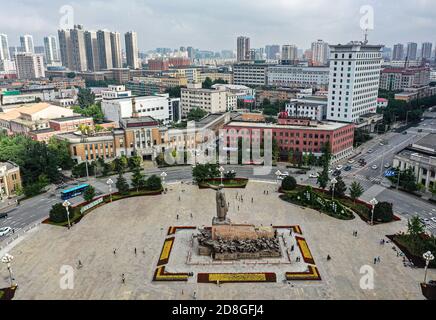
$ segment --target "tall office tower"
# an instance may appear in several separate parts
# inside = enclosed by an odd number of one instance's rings
[[[15,61],[17,73],[19,79],[31,79],[40,78],[45,76],[43,57],[43,54],[36,54],[28,52],[23,52],[15,54]]]
[[[298,48],[294,45],[283,45],[282,48],[281,56],[281,60],[292,61],[298,60]]]
[[[421,52],[421,56],[422,60],[427,60],[428,62],[431,58],[432,52],[432,43],[430,42],[424,42],[423,44],[422,42]]]
[[[192,60],[195,59],[195,50],[192,46],[188,46],[190,47],[187,47],[188,57],[189,58]]]
[[[34,53],[34,47],[33,36],[31,35],[25,35],[20,37],[20,41],[22,49],[22,52],[27,52]]]
[[[404,58],[404,45],[399,43],[393,46],[393,50],[392,59],[394,61],[403,60]]]
[[[100,70],[109,69],[113,68],[112,50],[111,45],[111,34],[109,31],[105,30],[98,30],[97,33],[98,50],[99,54]]]
[[[322,65],[326,65],[328,61],[328,43],[327,43],[322,40],[316,40],[318,41],[312,43],[311,47],[312,55],[312,63],[317,66]]]
[[[72,60],[72,66],[71,70],[82,72],[87,70],[88,66],[86,54],[85,35],[85,31],[82,25],[74,25],[74,29],[70,30],[71,40],[71,44],[72,52],[71,50]]]
[[[99,57],[98,45],[97,36],[97,32],[93,31],[85,31],[85,43],[86,51],[87,63],[87,67],[89,71],[96,71],[100,70]]]
[[[58,30],[58,36],[59,44],[60,56],[62,64],[62,66],[67,67],[65,68],[71,69],[72,67],[72,54],[71,37],[70,30]]]
[[[265,48],[266,59],[273,60],[277,60],[280,53],[280,45],[266,45]]]
[[[237,60],[238,62],[243,61],[250,60],[250,39],[249,37],[241,36],[237,38]]]
[[[140,68],[138,56],[139,56],[137,40],[137,36],[136,32],[131,31],[126,33],[125,36],[126,56],[127,66],[133,69],[138,69]]]
[[[330,46],[330,61],[329,82],[327,114],[327,120],[346,122],[357,122],[362,115],[376,112],[382,59],[382,45],[368,45],[364,43],[355,41],[344,45],[336,45]]]
[[[57,44],[56,37],[52,36],[46,36],[48,37],[44,37],[44,41],[45,55],[47,64],[51,65],[52,64],[60,61],[59,56],[58,46]]]
[[[407,45],[407,49],[406,56],[408,61],[413,61],[417,60],[417,43],[411,42],[410,41]]]
[[[255,49],[250,49],[249,54],[249,60],[253,60],[252,61],[256,60],[257,50]]]
[[[122,61],[121,37],[119,32],[111,32],[110,35],[111,42],[112,58],[112,64],[113,68],[120,68],[123,66]]]
[[[8,39],[7,35],[3,34],[0,34],[0,60],[10,60],[10,55],[9,50]]]

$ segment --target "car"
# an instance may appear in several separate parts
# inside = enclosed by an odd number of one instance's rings
[[[366,152],[368,153],[372,153],[373,151],[374,150],[370,149]]]
[[[418,129],[418,133],[422,133],[424,131],[422,129]]]
[[[286,176],[280,175],[276,178],[278,178],[278,180],[283,180],[285,177]]]
[[[319,176],[319,174],[317,173],[312,173],[308,176],[311,178],[318,178]]]
[[[334,176],[338,176],[341,175],[341,170],[335,170],[332,175]]]
[[[405,131],[401,133],[404,135],[407,135],[407,131]]]
[[[379,143],[380,146],[384,146],[384,143],[382,142]]]
[[[377,165],[373,165],[372,168],[374,170],[375,170],[379,167]]]
[[[385,168],[389,168],[390,166],[389,162],[388,164],[387,162],[384,166]]]
[[[348,167],[347,165],[344,169],[345,171],[349,171],[353,168],[352,167],[348,165]]]
[[[436,223],[436,217],[432,217],[431,220]]]
[[[348,160],[349,165],[350,164],[352,164],[356,161],[353,159],[352,159]]]
[[[329,169],[328,172],[330,174],[332,174],[333,173],[333,169]]]
[[[338,165],[336,168],[336,170],[342,170],[343,166],[342,165]]]
[[[0,229],[0,236],[4,236],[11,232],[13,230],[9,227],[3,227],[1,228]]]
[[[287,176],[289,176],[289,172],[287,171],[286,171],[282,173],[282,175]]]
[[[424,123],[423,126],[424,126],[428,125]]]
[[[4,212],[2,213],[0,213],[0,219],[3,218],[7,218],[8,214]]]

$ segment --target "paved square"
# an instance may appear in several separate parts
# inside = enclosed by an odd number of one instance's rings
[[[340,221],[310,209],[304,209],[280,200],[273,184],[250,182],[246,189],[226,189],[225,193],[230,204],[229,217],[233,222],[261,225],[300,225],[323,281],[291,281],[290,285],[279,280],[275,283],[224,284],[220,286],[193,282],[153,282],[152,280],[161,252],[163,242],[170,226],[209,226],[215,213],[215,190],[199,190],[196,186],[181,184],[170,185],[168,194],[157,196],[125,199],[99,208],[89,214],[70,230],[43,224],[34,232],[30,233],[9,251],[14,256],[13,271],[19,286],[14,299],[191,299],[195,290],[198,299],[424,299],[420,291],[419,282],[423,280],[424,271],[403,266],[401,257],[397,256],[391,244],[380,245],[378,241],[385,236],[406,229],[407,221],[402,221],[371,227],[358,218],[350,221]],[[374,268],[374,290],[362,290],[358,284],[362,276],[359,271],[364,264]],[[61,289],[60,281],[63,276],[60,272],[62,265],[71,265],[74,269],[74,289]],[[0,287],[8,286],[8,276],[6,268],[3,264],[0,268]],[[429,270],[428,277],[433,280],[436,276],[436,270]],[[381,263],[373,266],[373,258],[380,255]],[[236,193],[243,194],[244,202],[236,200]],[[79,258],[83,264],[83,268],[77,268]],[[358,237],[353,237],[353,230],[358,230]],[[186,257],[181,256],[179,263],[183,264]],[[125,274],[125,284],[121,280],[121,274]],[[269,195],[264,195],[264,190],[269,190]],[[255,269],[246,266],[248,272]],[[331,261],[326,260],[327,255],[331,256]]]

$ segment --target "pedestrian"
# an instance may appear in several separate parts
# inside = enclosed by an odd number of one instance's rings
[[[193,294],[193,299],[196,300],[197,298],[195,290]]]
[[[378,263],[377,262],[377,258],[374,258],[374,264]]]
[[[78,260],[78,268],[81,268],[83,266],[81,260]]]
[[[327,261],[331,260],[331,259],[330,255],[327,255]]]
[[[191,212],[190,214],[191,220],[193,218],[193,214]]]
[[[137,250],[135,246],[134,251],[135,257],[137,254]]]
[[[115,256],[116,254],[116,248],[114,248],[113,253]]]
[[[179,214],[177,214],[177,221],[179,218]]]
[[[15,233],[15,229],[12,229],[12,233],[14,234]]]
[[[251,203],[255,202],[254,201],[253,197],[252,199],[251,197]]]
[[[381,261],[380,256],[377,257],[377,262],[380,263]]]
[[[355,236],[357,237],[358,235],[358,231],[356,230]]]
[[[124,284],[125,282],[125,277],[124,272],[121,276],[122,283]]]
[[[291,252],[295,251],[294,250],[294,245],[292,245],[291,248]]]
[[[238,206],[238,212],[239,210],[239,204]]]

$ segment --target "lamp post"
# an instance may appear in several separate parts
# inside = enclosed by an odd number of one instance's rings
[[[378,200],[376,198],[372,198],[374,199],[370,200],[370,204],[372,205],[371,216],[371,225],[373,225],[374,210],[375,206],[376,205],[378,204]]]
[[[67,216],[68,224],[68,228],[69,230],[71,226],[69,216],[69,206],[72,204],[67,200],[65,200],[62,205],[66,208]]]
[[[223,182],[223,174],[225,170],[223,166],[222,165],[219,169],[221,180],[221,182],[220,187],[224,187]]]
[[[14,258],[13,256],[7,253],[2,257],[2,263],[5,263],[7,267],[9,273],[10,285],[12,288],[13,286],[13,278],[12,274],[11,263]]]
[[[112,186],[113,182],[112,179],[109,178],[106,183],[107,183],[108,187],[109,185],[110,202],[112,202]]]
[[[278,170],[275,172],[277,184],[277,191],[279,191],[279,178],[282,174],[280,170]]]
[[[165,179],[167,175],[167,174],[166,172],[162,172],[160,176],[161,176],[163,188],[165,192]]]
[[[335,184],[338,182],[336,178],[332,178],[330,182],[331,182],[332,186],[332,202],[334,199],[334,194],[335,188]]]
[[[425,273],[424,279],[424,283],[426,283],[427,272],[428,266],[430,262],[430,261],[434,260],[434,257],[432,253],[430,252],[432,251],[428,251],[423,254],[423,258],[426,260]]]

